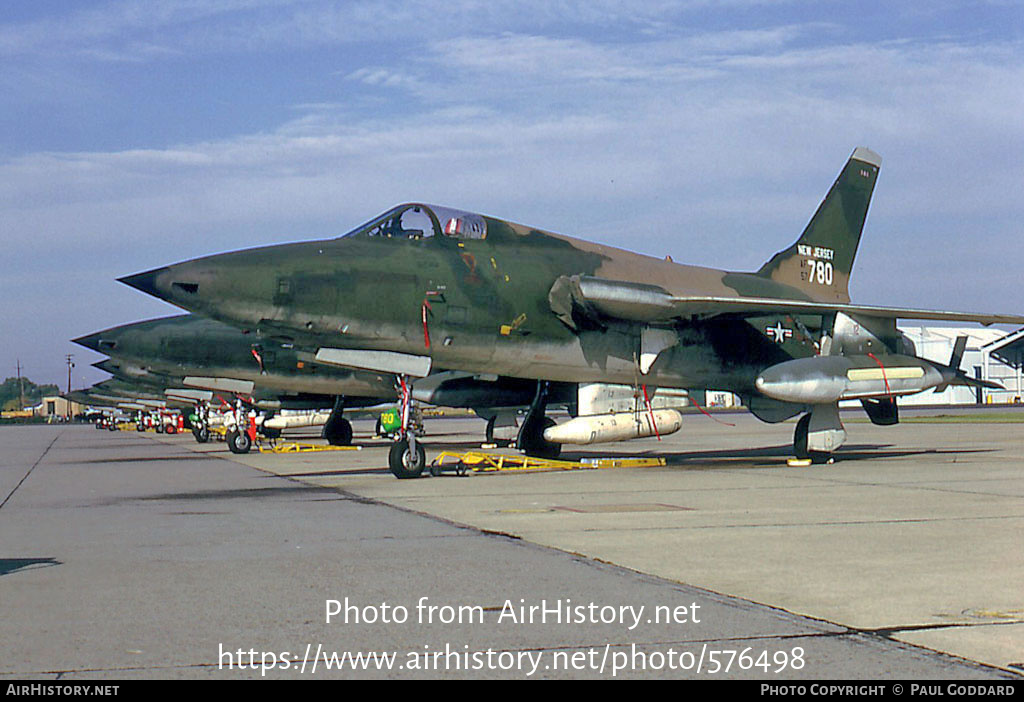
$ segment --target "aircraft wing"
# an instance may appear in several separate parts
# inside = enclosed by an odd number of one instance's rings
[[[752,316],[781,313],[800,314],[827,314],[841,312],[854,316],[884,318],[932,320],[979,323],[986,326],[993,324],[1024,324],[1024,315],[975,313],[901,308],[756,297],[736,297],[693,295],[673,295],[657,285],[604,279],[587,276],[562,276],[549,292],[549,303],[553,311],[570,326],[572,307],[581,308],[585,314],[642,322],[665,322],[678,318],[707,318],[719,315]]]
[[[761,298],[673,297],[673,305],[679,316],[726,314],[749,316],[766,313],[821,314],[841,312],[851,315],[869,317],[966,322],[975,322],[987,326],[993,324],[1024,324],[1024,315],[992,314],[888,307]]]

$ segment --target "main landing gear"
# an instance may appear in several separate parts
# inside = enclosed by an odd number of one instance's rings
[[[815,463],[825,463],[831,460],[833,452],[845,442],[846,433],[839,416],[838,403],[828,405],[813,405],[809,413],[802,416],[797,423],[794,435],[794,454],[797,460],[809,460]]]
[[[557,458],[561,450],[561,445],[547,441],[543,437],[544,430],[555,425],[554,420],[545,416],[549,385],[548,381],[538,381],[536,394],[528,412],[520,428],[516,442],[516,447],[527,455],[532,457],[552,459]]]
[[[351,423],[343,417],[344,403],[344,397],[339,395],[336,398],[334,406],[330,415],[322,430],[322,438],[326,439],[330,445],[339,446],[344,446],[351,445],[353,434]]]
[[[411,428],[410,423],[412,395],[412,388],[406,376],[402,375],[398,377],[401,406],[401,425],[389,452],[389,467],[392,473],[399,479],[409,479],[419,477],[426,466],[426,456],[424,447],[417,439],[415,431]]]
[[[195,418],[192,422],[192,432],[197,443],[206,443],[210,441],[209,420],[209,406],[205,401],[197,402],[194,413]]]

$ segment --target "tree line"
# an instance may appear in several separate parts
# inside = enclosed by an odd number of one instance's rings
[[[25,405],[29,406],[38,405],[43,396],[51,396],[61,394],[56,384],[37,385],[28,379],[23,377],[20,382],[23,384]],[[0,408],[5,411],[21,409],[20,405],[20,392],[19,379],[15,377],[8,377],[0,386]]]

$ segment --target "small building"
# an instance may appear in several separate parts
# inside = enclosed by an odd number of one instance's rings
[[[33,415],[37,417],[50,418],[74,416],[82,412],[83,406],[77,402],[72,402],[61,396],[48,396],[42,398],[39,404],[32,408]]]

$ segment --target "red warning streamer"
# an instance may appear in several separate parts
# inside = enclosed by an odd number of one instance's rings
[[[690,396],[690,401],[701,413],[715,421],[724,425],[733,427],[736,425],[717,418],[712,415],[697,403]]]
[[[651,403],[648,396],[646,384],[642,384],[642,388],[646,407],[649,413],[651,424],[659,441],[661,441],[661,437],[655,422],[655,419]]]
[[[893,398],[887,379],[885,368],[881,361],[872,353],[868,351],[867,355],[876,362],[877,365],[881,368],[882,372],[883,379],[885,386],[887,395],[891,401]]]
[[[430,340],[428,326],[428,311],[432,312],[432,309],[428,300],[424,298],[421,308],[421,314],[424,336],[425,348],[429,349],[431,345]]]

